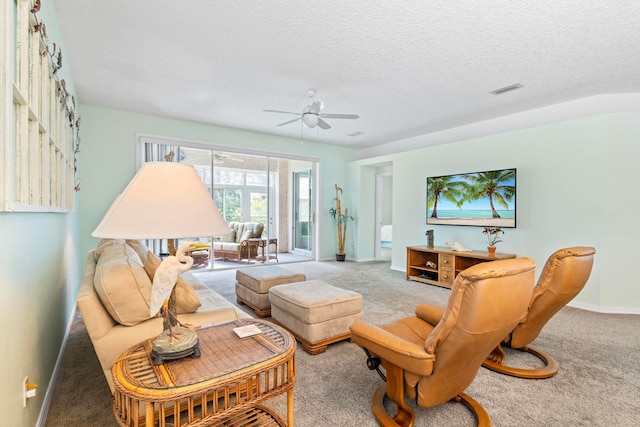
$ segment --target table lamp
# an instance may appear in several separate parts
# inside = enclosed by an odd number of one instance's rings
[[[97,227],[92,233],[93,237],[118,239],[167,239],[190,238],[225,235],[231,232],[208,191],[191,165],[168,162],[153,162],[144,164],[121,194],[116,198]],[[191,244],[187,243],[162,261],[154,275],[151,298],[150,317],[155,316],[160,311],[163,317],[163,331],[152,345],[152,356],[155,364],[191,355],[196,356],[200,354],[199,343],[195,330],[179,324],[175,311],[175,293],[174,289],[179,274],[191,268],[194,260],[184,254]]]

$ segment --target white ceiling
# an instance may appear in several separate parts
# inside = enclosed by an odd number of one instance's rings
[[[640,92],[640,0],[506,0],[466,1],[432,0],[386,1],[356,0],[345,1],[219,0],[110,0],[106,1],[54,0],[64,42],[64,66],[70,67],[81,103],[285,136],[323,142],[357,148],[365,148],[531,109],[599,94]],[[325,119],[333,127],[328,130],[302,128],[300,122],[280,127],[275,126],[296,116],[263,112],[267,109],[301,112],[307,104],[306,90],[317,89],[316,99],[325,102],[325,113],[349,113],[361,115],[357,120]],[[497,96],[489,91],[517,82],[525,87]]]

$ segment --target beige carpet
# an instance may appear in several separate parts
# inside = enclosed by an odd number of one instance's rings
[[[640,426],[640,315],[605,315],[566,307],[549,322],[534,346],[553,355],[560,364],[560,370],[554,378],[543,380],[528,380],[512,378],[481,369],[467,392],[484,406],[496,426]],[[373,391],[382,383],[376,372],[366,369],[364,352],[353,344],[343,342],[329,346],[327,353],[309,357],[299,346],[296,357],[298,381],[295,387],[295,422],[298,427],[340,426],[377,426],[369,407]],[[417,303],[446,304],[449,293],[447,289],[406,281],[403,273],[389,270],[389,262],[354,263],[309,262],[285,265],[289,269],[306,274],[309,279],[321,279],[337,286],[363,294],[365,321],[376,324],[383,323],[411,314]],[[111,411],[110,394],[80,317],[75,320],[68,342],[48,416],[46,426],[117,426]],[[473,416],[460,404],[448,403],[435,408],[416,408],[416,426],[474,426]],[[234,281],[235,270],[198,273],[199,277],[220,294],[235,303]],[[283,413],[286,406],[285,397],[277,397],[268,404]],[[517,358],[521,366],[537,362],[525,356]]]

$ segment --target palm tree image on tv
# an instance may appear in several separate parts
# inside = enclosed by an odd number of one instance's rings
[[[467,225],[505,227],[515,227],[516,177],[516,169],[498,170],[427,178],[427,224]]]
[[[467,179],[472,183],[467,188],[466,194],[462,201],[464,203],[484,198],[488,198],[491,209],[492,218],[502,218],[495,208],[494,201],[498,203],[506,209],[510,209],[507,202],[511,201],[515,195],[515,185],[511,185],[515,182],[515,169],[508,169],[502,170],[483,172],[467,175]]]
[[[438,218],[437,211],[438,202],[441,197],[459,206],[459,199],[464,196],[462,190],[466,184],[462,181],[454,181],[457,176],[449,175],[451,176],[446,176],[434,178],[431,184],[427,202],[429,208],[432,208],[431,218]]]

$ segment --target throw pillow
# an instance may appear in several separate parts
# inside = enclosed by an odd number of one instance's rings
[[[150,318],[149,312],[151,291],[152,284],[137,253],[122,240],[102,240],[95,251],[98,256],[94,278],[94,287],[102,303],[111,316],[117,323],[127,326],[132,326]]]
[[[250,229],[246,230],[245,230],[241,237],[240,241],[243,241],[248,239],[253,238],[253,230],[248,230]]]
[[[122,245],[126,242],[125,241],[120,239],[101,239],[96,246],[95,255],[96,263],[99,259],[99,258],[102,254],[108,247],[116,245]]]
[[[135,250],[143,264],[146,260],[147,254],[149,251],[148,247],[143,243],[139,240],[125,240],[126,244],[133,248]]]
[[[183,278],[179,277],[176,286],[176,308],[177,314],[190,313],[196,312],[201,305],[201,302],[197,294],[190,285],[185,282]]]
[[[176,308],[177,314],[192,313],[196,311],[201,306],[201,302],[198,296],[191,286],[186,283],[183,278],[179,276],[177,281],[175,290],[176,294]],[[144,264],[144,269],[152,283],[156,271],[161,262],[151,251],[149,251]]]

